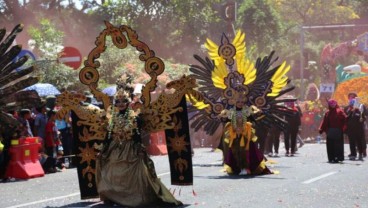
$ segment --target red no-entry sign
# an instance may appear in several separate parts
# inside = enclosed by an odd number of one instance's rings
[[[81,65],[82,61],[82,57],[81,54],[78,49],[77,49],[73,47],[64,47],[63,51],[61,52],[60,53],[59,62],[60,62],[74,69],[78,69]]]

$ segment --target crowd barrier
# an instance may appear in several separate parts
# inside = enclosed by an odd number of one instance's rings
[[[153,155],[165,155],[167,154],[167,150],[166,141],[165,131],[161,131],[153,133],[150,134],[149,143],[147,150],[148,154]]]
[[[11,160],[9,162],[6,172],[6,176],[9,177],[23,179],[27,179],[31,178],[44,176],[44,172],[42,167],[39,161],[39,148],[42,146],[39,142],[37,137],[29,137],[27,138],[23,138],[15,140],[11,140],[11,147],[9,148],[9,152]]]

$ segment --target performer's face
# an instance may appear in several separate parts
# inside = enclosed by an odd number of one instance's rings
[[[115,107],[116,107],[120,110],[118,111],[124,110],[129,106],[130,100],[128,97],[124,96],[120,97],[118,97],[115,101]]]
[[[243,100],[237,100],[236,105],[237,108],[243,108],[243,107],[245,103]]]

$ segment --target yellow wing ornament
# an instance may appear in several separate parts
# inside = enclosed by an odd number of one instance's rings
[[[286,64],[285,60],[278,69],[271,79],[271,80],[273,83],[272,89],[271,93],[267,94],[269,96],[273,97],[277,96],[280,92],[288,83],[288,78],[286,75],[286,74],[290,69],[291,68],[290,65],[286,65]]]
[[[232,43],[234,46],[236,50],[235,61],[236,59],[237,68],[236,66],[237,71],[245,77],[244,85],[247,85],[254,81],[256,77],[256,71],[254,67],[254,65],[246,56],[246,50],[245,33],[244,33],[239,30],[238,30],[236,35]]]

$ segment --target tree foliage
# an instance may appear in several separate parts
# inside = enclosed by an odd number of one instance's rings
[[[222,32],[227,31],[227,26],[219,13],[223,8],[224,0],[204,0],[192,1],[170,0],[31,0],[16,1],[12,0],[2,0],[0,4],[0,24],[11,29],[14,23],[25,23],[25,29],[30,34],[17,37],[17,42],[26,46],[30,37],[37,41],[36,50],[40,57],[51,60],[56,58],[55,47],[51,47],[50,44],[66,46],[72,46],[79,49],[85,57],[93,47],[97,36],[105,28],[103,20],[111,21],[115,26],[125,24],[132,27],[139,35],[141,40],[145,42],[155,51],[157,55],[165,60],[167,73],[163,78],[168,80],[186,71],[187,65],[195,62],[193,54],[204,55],[201,46],[208,37],[218,43]],[[236,29],[242,29],[246,34],[247,46],[249,54],[253,58],[260,56],[268,55],[271,50],[276,50],[276,54],[290,63],[294,69],[298,69],[300,56],[300,26],[305,25],[338,24],[345,24],[360,20],[364,23],[363,17],[367,18],[368,3],[364,0],[355,0],[351,1],[337,0],[237,0],[237,18],[234,24]],[[134,73],[142,73],[139,61],[129,56],[135,50],[131,49],[119,51],[111,46],[100,59],[107,65],[101,68],[101,76],[106,85],[114,82],[115,76],[123,70],[132,69]],[[328,42],[337,43],[355,38],[358,34],[353,30],[314,30],[305,32],[305,55],[310,60],[318,61],[321,49]],[[54,64],[45,68],[49,70],[55,67],[59,70],[66,66]],[[299,70],[292,70],[291,75],[298,77]],[[137,79],[144,79],[144,75],[137,74]],[[63,79],[54,79],[56,83]]]
[[[240,1],[238,11],[237,28],[241,29],[246,32],[247,36],[247,44],[251,46],[252,45],[254,46],[257,54],[260,55],[268,55],[277,45],[277,41],[280,37],[282,26],[279,15],[276,11],[271,5],[267,3],[267,0],[250,0],[248,1]]]
[[[344,1],[338,0],[307,0],[303,1],[293,0],[269,0],[270,5],[272,5],[280,16],[280,21],[283,22],[283,28],[281,38],[278,39],[279,48],[281,49],[281,55],[287,59],[292,65],[294,69],[300,69],[300,56],[301,26],[349,24],[360,16],[355,12],[356,2],[348,1],[352,3],[341,3]],[[316,61],[318,66],[320,54],[324,46],[328,43],[340,43],[349,40],[353,40],[357,34],[351,33],[352,30],[338,29],[311,29],[304,31],[304,52],[303,54],[305,62],[306,72],[304,77],[319,77],[314,73],[321,73],[317,70],[311,70],[308,64],[308,61]],[[291,73],[293,77],[299,77],[300,70],[293,70]],[[319,81],[315,79],[309,81],[319,83]]]
[[[205,40],[211,30],[214,30],[220,21],[212,7],[215,2],[219,2],[219,0],[184,1],[178,0],[151,0],[153,1],[139,0],[134,1],[126,0],[119,0],[115,1],[107,1],[99,6],[94,12],[101,13],[105,13],[109,15],[109,20],[116,25],[127,24],[137,31],[140,36],[150,47],[158,52],[158,55],[166,59],[172,58],[181,63],[189,63],[193,61],[192,54],[199,53],[200,46]]]
[[[41,19],[39,28],[33,27],[29,27],[28,31],[31,37],[34,42],[35,50],[34,50],[38,55],[39,59],[34,62],[34,64],[37,68],[37,72],[40,77],[40,82],[53,84],[59,88],[71,89],[75,87],[78,79],[78,73],[74,70],[67,66],[63,64],[58,62],[58,55],[61,51],[63,49],[62,45],[63,41],[63,32],[56,29],[51,23],[48,19]]]

